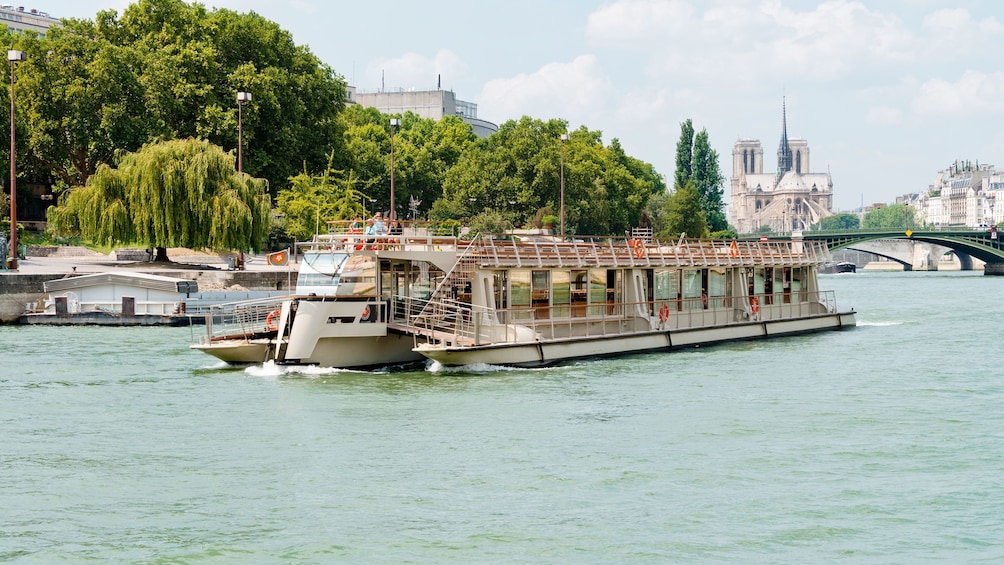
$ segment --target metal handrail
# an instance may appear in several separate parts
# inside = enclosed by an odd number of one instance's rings
[[[766,294],[679,298],[638,302],[606,302],[581,305],[585,310],[583,315],[573,315],[576,305],[564,304],[541,307],[521,307],[494,309],[453,300],[431,301],[422,307],[422,316],[411,319],[416,337],[425,337],[431,342],[444,342],[456,346],[473,346],[515,340],[519,328],[526,328],[540,341],[550,341],[679,330],[715,326],[729,326],[747,323],[786,319],[837,312],[834,291],[794,291],[796,292]],[[639,329],[629,322],[639,319],[647,323]],[[499,327],[495,333],[499,339],[492,341],[488,339]],[[553,315],[566,310],[568,315]],[[397,297],[403,301],[412,300],[406,297]]]

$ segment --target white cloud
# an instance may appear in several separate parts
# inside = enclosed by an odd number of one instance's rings
[[[873,107],[867,113],[865,119],[866,123],[880,125],[896,125],[902,122],[903,115],[902,111],[896,108],[886,107]]]
[[[531,74],[521,74],[513,77],[493,80],[485,84],[479,99],[480,108],[491,108],[493,117],[483,116],[487,119],[515,119],[524,115],[529,115],[543,119],[554,117],[576,122],[590,123],[590,119],[603,112],[613,91],[612,87],[594,55],[582,55],[567,63],[549,63]]]
[[[438,76],[448,76],[452,82],[465,75],[467,67],[458,55],[449,50],[444,49],[437,52],[432,58],[416,53],[407,53],[398,58],[377,60],[368,65],[364,77],[367,84],[382,84],[389,89],[397,88],[430,90],[437,88]]]
[[[626,46],[644,44],[654,39],[660,39],[669,34],[686,30],[693,17],[694,10],[689,3],[677,0],[623,0],[603,7],[589,15],[587,22],[587,34],[595,40],[604,43],[621,44]]]
[[[912,108],[915,113],[922,115],[964,116],[990,113],[995,114],[1004,113],[1004,72],[997,72],[990,74],[969,70],[962,75],[957,82],[952,83],[940,78],[927,81],[921,85],[918,94],[913,101]]]
[[[808,11],[795,11],[784,6],[780,0],[768,0],[754,7],[745,2],[722,3],[698,13],[690,4],[676,0],[623,0],[594,11],[589,17],[587,31],[590,39],[597,43],[651,53],[649,71],[656,76],[720,81],[723,75],[742,83],[796,76],[823,81],[835,80],[867,68],[910,60],[914,56],[916,40],[898,17],[869,9],[859,2],[836,0],[824,2]]]
[[[925,16],[923,20],[923,26],[934,40],[943,40],[942,44],[948,46],[957,45],[973,46],[977,40],[985,40],[987,36],[999,36],[1004,34],[1004,26],[995,18],[991,16],[978,21],[974,20],[969,11],[963,8],[941,9]]]

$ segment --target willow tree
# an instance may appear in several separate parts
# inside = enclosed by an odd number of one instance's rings
[[[58,234],[79,235],[101,245],[134,244],[157,248],[156,260],[167,261],[166,247],[175,246],[197,249],[230,250],[260,249],[267,237],[270,203],[265,180],[237,173],[233,155],[204,140],[184,139],[146,145],[140,151],[122,156],[116,169],[102,164],[83,186],[64,193],[58,206],[48,208],[48,217],[52,231]]]

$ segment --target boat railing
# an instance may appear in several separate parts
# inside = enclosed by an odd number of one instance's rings
[[[295,258],[304,249],[327,249],[340,252],[425,251],[450,251],[462,253],[469,247],[473,252],[472,257],[481,265],[499,268],[587,267],[593,265],[618,267],[701,266],[738,266],[823,264],[832,259],[824,242],[814,241],[748,241],[683,238],[671,242],[639,237],[588,237],[564,239],[547,236],[523,237],[501,234],[481,234],[470,240],[419,232],[410,233],[406,230],[400,235],[372,235],[348,231],[316,235],[312,241],[295,243]]]
[[[495,235],[478,237],[473,243],[481,250],[482,263],[496,267],[586,267],[592,265],[607,265],[617,267],[697,266],[737,266],[822,264],[830,259],[828,248],[821,242],[778,241],[760,242],[743,242],[731,240],[681,239],[670,242],[634,237],[590,238],[564,240],[553,238],[520,239]]]
[[[198,338],[199,344],[208,344],[215,341],[242,339],[248,340],[259,337],[270,335],[278,329],[282,304],[285,297],[270,297],[265,298],[215,304],[209,307],[209,311],[203,314],[190,314],[194,326],[195,318],[205,319],[205,333]]]
[[[411,310],[421,312],[421,316],[412,316],[408,322],[417,337],[425,337],[428,341],[470,346],[504,342],[573,339],[616,336],[644,332],[681,330],[798,318],[838,312],[833,291],[796,291],[786,293],[680,298],[639,302],[603,302],[580,305],[568,304],[491,309],[454,300],[412,302]],[[399,296],[402,301],[415,300]]]
[[[444,236],[429,234],[413,234],[405,233],[394,235],[374,235],[347,232],[339,233],[319,234],[309,241],[295,242],[294,247],[294,257],[296,261],[304,250],[321,250],[346,253],[392,251],[456,251],[471,243],[451,236]]]

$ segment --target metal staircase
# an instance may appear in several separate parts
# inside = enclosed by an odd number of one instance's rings
[[[411,323],[416,336],[420,335],[435,341],[449,341],[455,343],[473,343],[474,337],[472,308],[470,300],[472,278],[483,258],[484,248],[478,235],[463,251],[452,268],[446,275]]]

